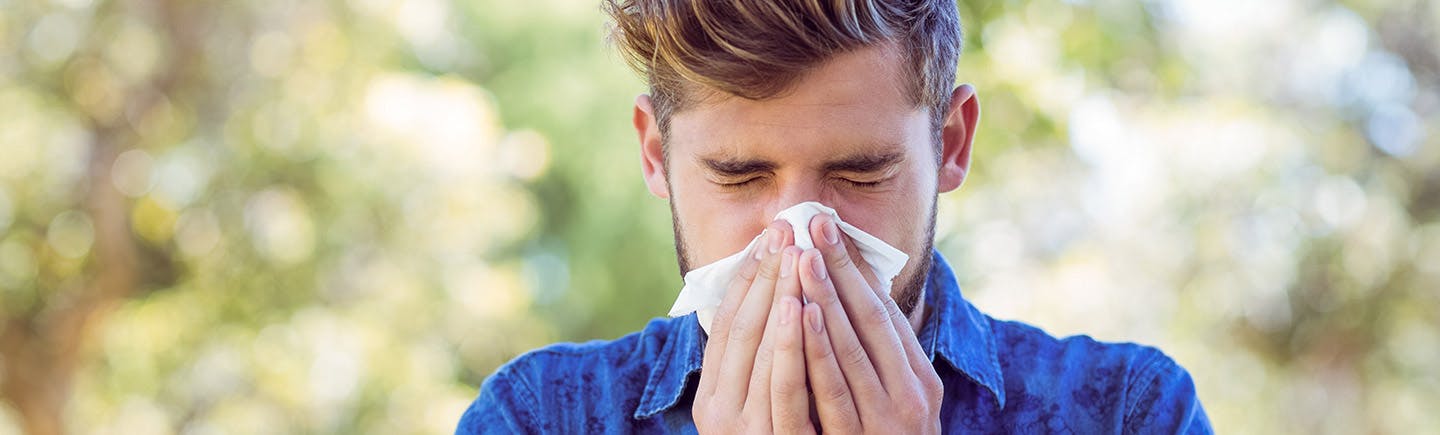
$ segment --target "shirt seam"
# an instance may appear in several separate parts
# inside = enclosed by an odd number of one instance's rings
[[[527,404],[531,410],[539,408],[539,396],[536,392],[535,388],[531,386],[525,377],[516,377],[516,383],[524,392]],[[526,415],[530,415],[532,420],[538,420],[533,423],[544,423],[544,421],[538,421],[541,417],[531,412],[527,411]]]
[[[544,421],[533,411],[538,408],[538,396],[525,378],[517,373],[514,366],[510,366],[495,374],[492,382],[496,383],[495,387],[508,386],[514,391],[513,400],[499,402],[506,406],[507,414],[521,427],[539,427]],[[520,402],[520,409],[513,408],[514,402]],[[503,397],[495,394],[494,398],[498,401]],[[494,390],[490,394],[494,395]]]
[[[1138,373],[1141,374],[1133,379],[1145,381],[1135,395],[1126,398],[1128,405],[1122,425],[1129,434],[1130,423],[1132,422],[1139,407],[1139,401],[1149,392],[1159,375],[1155,370],[1156,366],[1163,360],[1155,356],[1154,352],[1146,352],[1148,359]]]
[[[631,417],[635,419],[650,418],[664,409],[654,409],[658,389],[662,388],[667,374],[672,361],[678,358],[675,351],[672,347],[676,338],[674,335],[678,335],[679,328],[670,331],[672,336],[666,342],[666,348],[660,352],[665,356],[660,358],[659,365],[652,372],[645,389],[642,394],[642,399],[637,409],[633,412]]]

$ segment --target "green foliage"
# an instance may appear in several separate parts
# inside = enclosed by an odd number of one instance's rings
[[[486,375],[512,357],[550,342],[616,338],[665,313],[680,286],[666,204],[643,189],[630,121],[633,98],[645,88],[605,45],[603,17],[594,2],[393,0],[302,2],[0,0],[0,304],[1,432],[44,432],[47,415],[75,433],[448,433]],[[955,265],[970,298],[988,313],[1037,323],[1054,333],[1157,344],[1189,368],[1220,432],[1423,432],[1440,426],[1432,410],[1440,406],[1440,266],[1440,135],[1440,61],[1433,33],[1440,7],[1426,2],[1034,1],[960,2],[967,38],[958,80],[978,86],[984,110],[970,179],[960,191],[942,196],[937,246]],[[39,384],[20,382],[22,367],[43,369]]]

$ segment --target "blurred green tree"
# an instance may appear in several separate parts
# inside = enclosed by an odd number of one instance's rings
[[[521,352],[555,341],[614,338],[665,312],[678,284],[667,207],[642,189],[628,119],[633,98],[644,87],[604,45],[602,15],[591,1],[479,2],[364,0],[318,2],[178,0],[0,0],[0,396],[0,433],[229,433],[447,433],[486,375]],[[1038,323],[1053,332],[1157,344],[1190,368],[1221,432],[1425,432],[1440,424],[1440,315],[1440,238],[1439,39],[1440,5],[1433,2],[965,1],[959,3],[968,33],[959,80],[977,84],[985,108],[972,178],[960,192],[942,197],[937,246],[957,267],[968,296],[989,313]]]

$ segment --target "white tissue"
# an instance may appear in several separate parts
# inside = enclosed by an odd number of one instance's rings
[[[777,214],[776,219],[783,219],[792,226],[796,246],[805,249],[815,248],[808,228],[813,215],[828,214],[836,223],[838,228],[852,239],[862,258],[880,282],[881,290],[888,292],[892,281],[908,261],[908,255],[873,236],[841,220],[834,210],[817,202],[804,202],[786,209]],[[707,334],[716,311],[721,303],[730,280],[736,274],[745,257],[751,254],[761,240],[758,235],[742,251],[705,266],[690,271],[684,277],[685,284],[668,314],[672,318],[696,312],[698,321]]]

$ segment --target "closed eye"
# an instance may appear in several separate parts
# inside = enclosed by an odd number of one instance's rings
[[[734,182],[716,182],[715,184],[727,189],[738,189],[754,185],[761,181],[763,177],[754,177],[742,181]]]
[[[837,177],[836,179],[847,185],[858,188],[875,188],[880,186],[889,180],[889,178],[880,179],[872,181],[859,181],[842,177]]]

